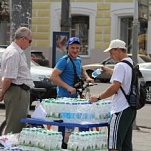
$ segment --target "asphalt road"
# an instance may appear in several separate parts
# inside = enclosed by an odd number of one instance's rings
[[[151,129],[151,104],[146,104],[145,107],[139,110],[138,111],[136,121],[137,126],[143,127]],[[97,83],[97,85],[91,87],[90,89],[91,91],[91,95],[97,95],[101,92],[105,90],[109,85],[110,84],[102,83]],[[0,103],[0,124],[5,118],[5,111],[3,103],[4,102]]]

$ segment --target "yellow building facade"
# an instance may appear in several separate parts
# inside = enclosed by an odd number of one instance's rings
[[[88,55],[82,55],[84,62],[84,64],[88,63],[97,62],[101,62],[103,58],[107,56],[107,55],[101,52],[109,46],[110,40],[118,38],[124,40],[128,44],[129,50],[131,45],[132,39],[132,23],[134,12],[134,5],[133,0],[70,0],[70,10],[71,16],[78,15],[89,16],[88,41]],[[52,56],[53,34],[54,31],[61,31],[60,23],[61,21],[61,0],[32,0],[32,21],[33,41],[32,46],[41,49],[46,49],[51,52],[47,53],[50,57],[51,60]]]
[[[32,17],[32,29],[34,33],[34,39],[33,46],[46,47],[50,47],[52,44],[52,36],[50,32],[51,27],[50,24],[53,20],[51,17],[51,4],[54,2],[59,2],[61,6],[61,0],[43,0],[45,1],[37,0],[33,0]],[[95,33],[95,48],[98,49],[104,49],[108,46],[110,39],[111,28],[111,24],[110,11],[111,3],[124,2],[132,2],[132,0],[71,0],[70,4],[71,3],[76,3],[78,2],[85,3],[86,6],[88,2],[91,2],[96,3],[97,7],[95,20],[96,24]]]

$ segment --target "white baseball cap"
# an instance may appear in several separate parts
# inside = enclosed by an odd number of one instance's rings
[[[103,51],[106,52],[107,52],[114,48],[121,48],[127,50],[126,45],[126,43],[124,41],[117,39],[114,40],[113,39],[110,43],[109,47],[105,50]]]

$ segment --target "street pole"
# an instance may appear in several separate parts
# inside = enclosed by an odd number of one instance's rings
[[[132,58],[135,63],[139,62],[138,61],[137,57],[138,53],[138,47],[139,49],[138,42],[138,34],[140,23],[139,25],[138,16],[138,0],[134,0],[134,9],[133,24],[133,32],[132,36],[133,38],[132,53]]]
[[[139,62],[138,61],[137,57],[138,53],[138,31],[139,27],[138,14],[138,0],[134,0],[134,9],[133,24],[133,31],[132,35],[133,39],[131,40],[133,40],[132,49],[132,58],[135,63]],[[137,125],[136,124],[136,117],[133,124],[133,129],[139,129]]]
[[[61,31],[68,31],[69,33],[70,29],[70,23],[71,25],[69,17],[70,15],[70,0],[62,0],[61,13]]]

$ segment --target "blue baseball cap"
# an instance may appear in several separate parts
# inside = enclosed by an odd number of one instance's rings
[[[78,43],[81,44],[80,41],[81,40],[77,37],[72,37],[68,39],[67,44],[68,45],[70,45],[74,43]]]

